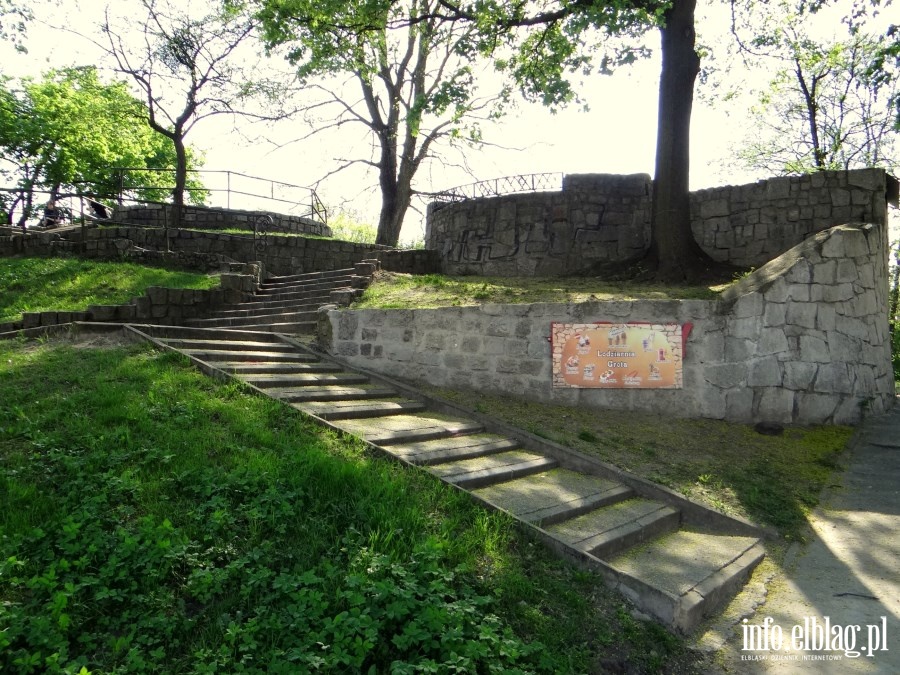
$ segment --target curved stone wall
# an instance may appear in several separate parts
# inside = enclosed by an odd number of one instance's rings
[[[426,246],[439,252],[443,271],[452,275],[474,274],[489,276],[556,276],[588,273],[599,264],[639,258],[648,246],[650,233],[651,181],[648,175],[617,176],[600,174],[566,175],[562,191],[511,195],[430,205],[427,218]],[[850,171],[828,171],[800,176],[774,178],[746,185],[721,187],[698,191],[691,194],[692,228],[699,245],[714,259],[741,267],[759,267],[814,233],[848,221],[886,225],[888,201],[897,204],[897,180],[879,168]]]

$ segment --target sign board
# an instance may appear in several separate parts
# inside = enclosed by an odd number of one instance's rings
[[[692,325],[645,323],[555,323],[551,325],[553,387],[596,388],[650,388],[679,389],[683,387],[682,361],[686,341]]]

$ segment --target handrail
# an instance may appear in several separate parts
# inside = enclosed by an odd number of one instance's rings
[[[253,211],[267,210],[259,207],[260,203],[290,204],[297,208],[288,209],[287,215],[312,218],[326,224],[328,217],[327,210],[314,188],[227,170],[189,170],[188,174],[204,176],[224,176],[224,187],[209,186],[204,178],[204,188],[185,188],[186,192],[203,192],[221,203],[210,205]],[[163,173],[174,176],[174,169],[168,169],[133,167],[116,167],[114,171],[117,178],[118,193],[115,198],[121,204],[125,201],[131,201],[127,194],[136,190],[147,189],[166,191],[174,190],[174,179],[171,185],[148,185],[126,182],[126,177],[144,173]],[[253,187],[234,186],[235,179],[262,183],[268,188],[265,195],[260,191],[252,191]],[[239,198],[236,204],[232,204],[232,196]],[[215,199],[224,194],[224,200]]]
[[[561,190],[564,173],[559,172],[516,175],[490,179],[431,193],[419,193],[438,202],[453,202],[486,197],[494,197],[516,193]]]

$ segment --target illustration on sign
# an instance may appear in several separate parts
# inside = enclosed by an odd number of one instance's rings
[[[682,364],[684,345],[692,324],[610,323],[599,322],[574,324],[552,323],[553,387],[601,388],[683,388]]]

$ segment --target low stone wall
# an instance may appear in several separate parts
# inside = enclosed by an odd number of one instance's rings
[[[161,287],[149,287],[143,295],[121,305],[89,305],[85,311],[49,311],[24,313],[21,320],[0,324],[0,336],[14,335],[17,331],[69,323],[76,321],[109,322],[131,322],[168,325],[177,324],[183,319],[201,317],[222,305],[239,302],[255,291],[259,284],[262,273],[260,266],[252,264],[233,264],[230,271],[220,276],[220,288],[205,290],[180,289]]]
[[[893,403],[894,388],[888,332],[886,271],[887,245],[885,229],[877,226],[838,226],[813,236],[734,285],[719,300],[643,300],[568,304],[488,305],[427,310],[334,310],[321,313],[319,336],[324,348],[354,365],[416,382],[509,395],[575,406],[620,409],[747,422],[763,421],[798,424],[859,422],[864,411],[880,413]],[[683,389],[581,389],[552,387],[550,323],[636,322],[693,324],[683,361]]]
[[[139,227],[90,227],[85,230],[85,241],[81,241],[81,231],[69,232],[70,240],[63,239],[58,232],[42,232],[0,237],[0,255],[82,255],[89,258],[106,259],[129,259],[150,264],[168,264],[199,271],[216,271],[223,262],[263,262],[268,273],[274,275],[287,275],[347,268],[364,259],[377,259],[386,271],[419,274],[433,273],[439,271],[439,259],[436,252],[428,250],[399,250],[373,245],[296,236],[268,236],[264,242],[255,241],[252,235],[243,235],[170,229],[167,236],[165,229]]]
[[[306,217],[301,217],[266,211],[253,211],[186,205],[182,209],[182,227],[209,230],[219,230],[233,228],[252,230],[254,226],[267,231],[330,237],[333,233],[325,223]],[[143,204],[118,206],[114,209],[111,220],[115,222],[131,225],[160,228],[173,225],[172,204],[162,203],[141,203]]]
[[[626,261],[639,257],[650,243],[651,181],[649,175],[619,176],[588,174],[566,176],[562,191],[475,199],[449,204],[431,204],[427,215],[426,244],[441,253],[442,269],[449,274],[469,274],[511,276],[551,276],[589,272],[599,264]],[[691,194],[692,228],[699,245],[714,259],[741,267],[759,266],[797,244],[812,233],[846,222],[887,223],[887,202],[897,203],[898,181],[878,168],[849,171],[827,171],[801,176],[775,178],[751,184],[702,190]]]

